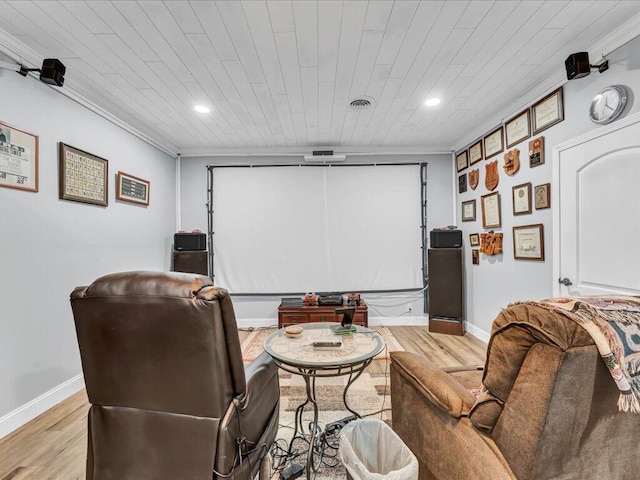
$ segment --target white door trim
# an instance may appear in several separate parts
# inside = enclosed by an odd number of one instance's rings
[[[617,122],[595,129],[577,137],[555,146],[552,149],[552,185],[551,190],[553,245],[552,266],[552,274],[553,296],[556,297],[560,296],[560,286],[558,282],[560,275],[560,168],[560,153],[581,144],[606,135],[629,126],[640,122],[640,111]]]

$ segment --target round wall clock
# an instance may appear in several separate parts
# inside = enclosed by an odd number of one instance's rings
[[[604,88],[595,95],[592,100],[589,111],[589,117],[594,123],[601,124],[607,124],[617,119],[622,113],[626,105],[628,96],[625,87],[621,85],[612,85]]]

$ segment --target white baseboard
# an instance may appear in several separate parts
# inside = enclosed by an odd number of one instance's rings
[[[84,379],[82,374],[80,374],[57,386],[18,408],[0,418],[0,439],[27,423],[42,413],[56,405],[84,387]]]
[[[472,324],[471,325],[467,320],[466,325],[466,330],[472,335],[486,343],[488,343],[490,338],[490,333]]]

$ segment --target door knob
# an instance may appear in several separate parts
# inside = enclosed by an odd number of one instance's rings
[[[558,280],[560,284],[565,285],[563,286],[568,286],[572,285],[572,284],[571,280],[565,277]]]

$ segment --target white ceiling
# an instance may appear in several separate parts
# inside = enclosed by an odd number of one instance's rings
[[[461,144],[478,124],[533,94],[541,95],[564,77],[564,59],[572,52],[587,50],[640,11],[639,1],[314,1],[269,1],[1,1],[0,48],[16,60],[38,67],[43,58],[59,58],[67,67],[64,90],[118,119],[171,152],[183,155],[232,151],[253,152],[308,152],[314,147],[330,147],[337,151],[449,151]],[[374,98],[373,107],[363,111],[349,109],[350,100],[363,96]],[[425,98],[439,95],[443,102],[435,108],[424,107]],[[210,105],[211,113],[203,115],[193,111],[194,104]]]

